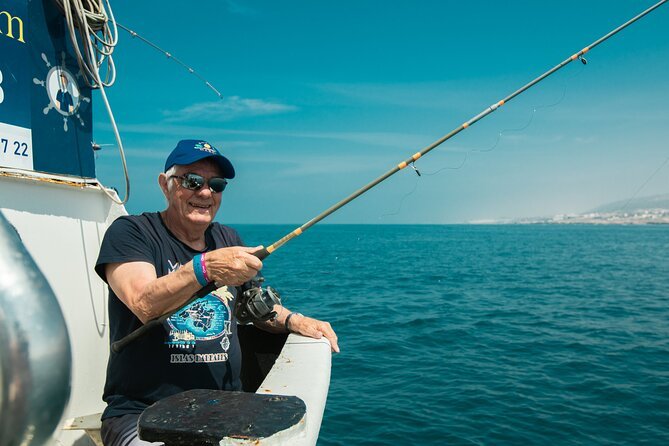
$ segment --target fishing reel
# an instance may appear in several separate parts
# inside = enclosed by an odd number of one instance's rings
[[[281,305],[281,301],[279,293],[273,288],[269,286],[263,288],[262,283],[265,279],[261,276],[257,276],[242,287],[242,294],[237,299],[235,306],[235,315],[238,321],[242,324],[246,324],[254,322],[271,320],[278,315],[273,309],[275,304]]]

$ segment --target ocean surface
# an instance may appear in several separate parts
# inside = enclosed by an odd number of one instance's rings
[[[481,445],[520,444],[557,445],[669,445],[669,226],[507,225],[496,226],[440,225],[317,225],[264,260],[267,283],[279,289],[287,307],[331,322],[339,337],[341,353],[333,356],[331,386],[318,445]],[[295,227],[242,225],[236,226],[247,243],[269,245]]]

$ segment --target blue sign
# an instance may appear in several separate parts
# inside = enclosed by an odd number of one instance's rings
[[[94,156],[91,144],[92,136],[92,117],[91,90],[84,82],[77,64],[62,13],[54,1],[21,1],[3,2],[0,13],[0,166],[58,174],[95,178]]]

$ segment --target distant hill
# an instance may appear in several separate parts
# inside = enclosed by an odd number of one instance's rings
[[[602,205],[588,212],[589,213],[609,213],[632,212],[640,210],[657,209],[664,209],[669,210],[669,194],[664,194],[652,196],[635,198],[632,200],[622,200]]]

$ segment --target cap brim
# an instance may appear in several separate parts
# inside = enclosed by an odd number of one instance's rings
[[[233,166],[231,162],[225,157],[221,155],[212,155],[211,158],[214,158],[221,170],[224,178],[231,179],[235,178],[235,171]]]

